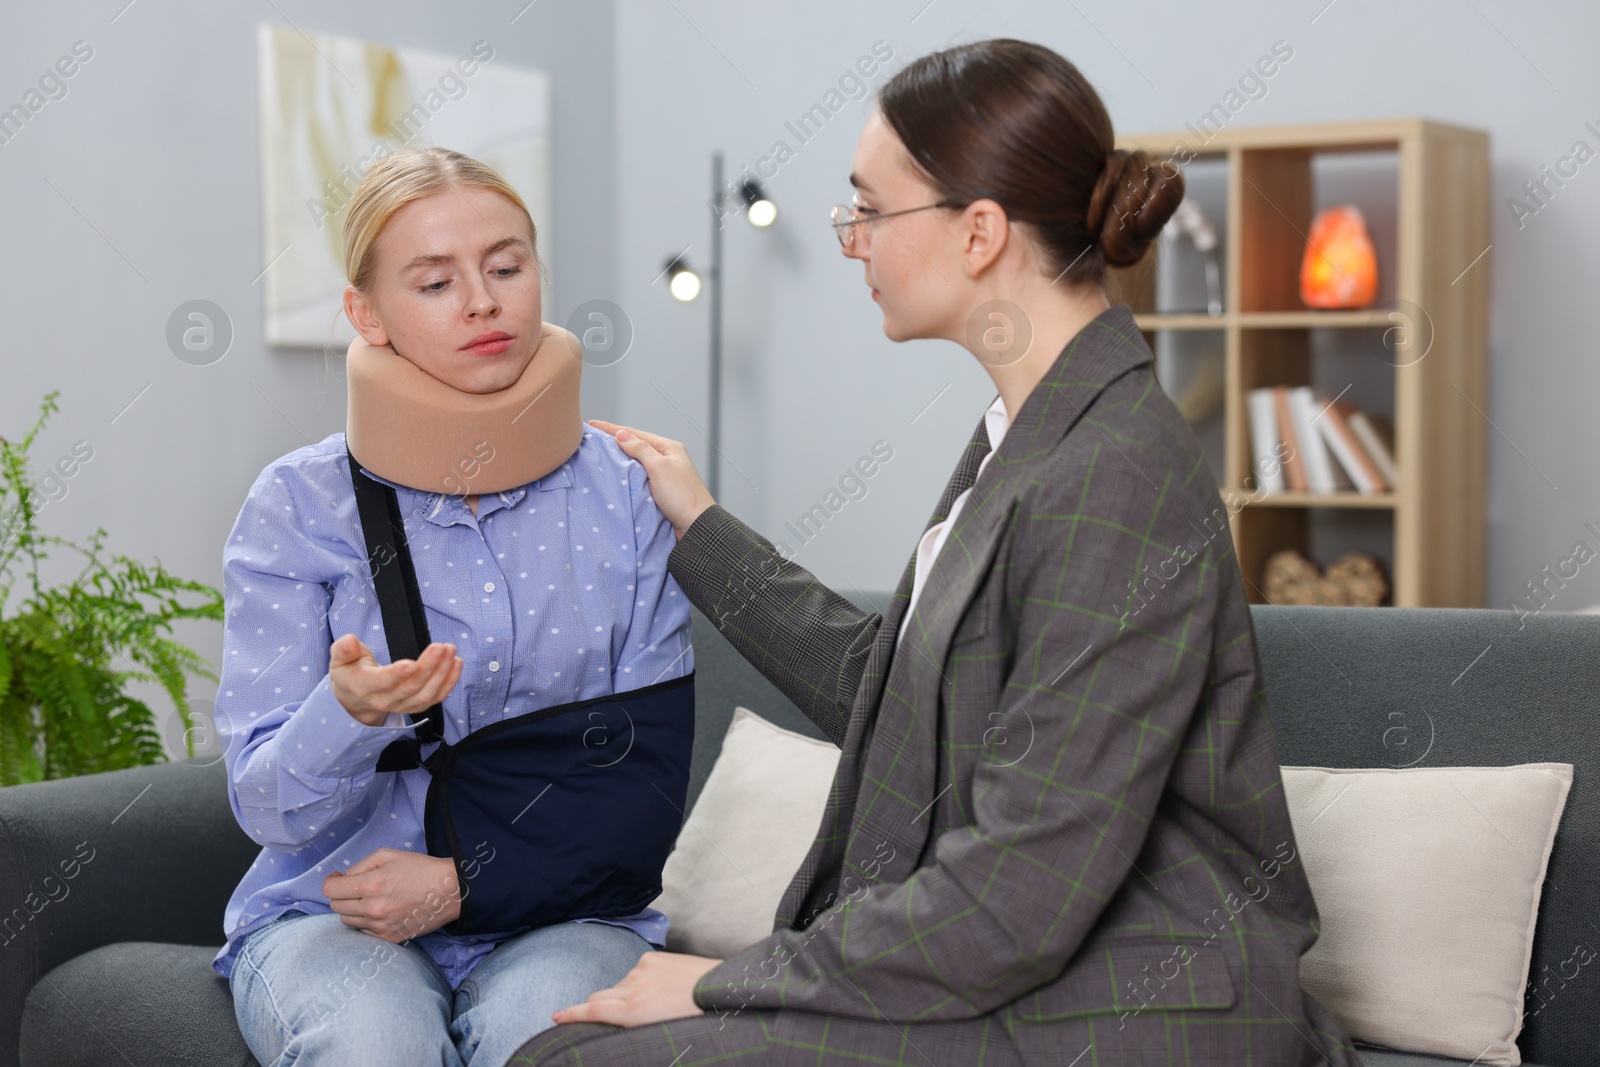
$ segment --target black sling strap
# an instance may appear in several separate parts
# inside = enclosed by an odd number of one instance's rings
[[[415,659],[431,641],[396,490],[362,474],[363,468],[346,447],[359,513],[368,549],[368,561],[380,607],[391,663],[403,659]],[[415,736],[394,741],[381,752],[376,768],[379,772],[427,766],[420,756],[420,746],[444,738],[444,713],[441,703],[435,703],[417,725]]]
[[[662,893],[662,871],[683,825],[695,734],[695,679],[693,671],[667,681],[534,709],[470,731],[453,744],[443,741],[444,711],[438,702],[416,719],[416,737],[393,741],[379,754],[378,771],[399,771],[420,766],[429,772],[423,817],[427,854],[452,859],[461,891],[460,915],[443,929],[452,936],[505,933],[577,919],[634,915]],[[430,641],[396,487],[371,477],[350,454],[349,462],[374,584],[392,659],[414,658]],[[526,794],[540,803],[531,817],[521,818],[533,804],[509,801]],[[419,760],[421,745],[437,741],[425,760]]]

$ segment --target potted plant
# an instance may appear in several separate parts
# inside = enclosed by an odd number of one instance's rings
[[[188,706],[187,675],[192,673],[215,681],[218,677],[195,651],[169,639],[173,619],[223,619],[223,596],[216,588],[172,576],[158,563],[150,567],[120,554],[101,559],[105,528],[98,528],[86,547],[37,530],[36,490],[30,483],[28,450],[57,403],[57,390],[44,397],[39,418],[19,444],[0,436],[0,786],[66,777],[167,761],[152,708],[123,690],[127,682],[159,682],[170,695],[183,722],[188,756],[194,756],[193,719]],[[69,583],[42,585],[38,563],[49,556],[46,545],[63,545],[87,557],[83,570]],[[16,568],[25,572],[31,593],[8,613]],[[186,593],[202,595],[199,604],[185,606],[179,598]],[[116,670],[112,661],[120,655],[135,667]]]

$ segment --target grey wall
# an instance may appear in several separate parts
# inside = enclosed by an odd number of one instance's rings
[[[466,5],[393,4],[362,0],[332,5],[289,0],[247,5],[112,0],[74,5],[9,5],[0,20],[0,106],[9,107],[79,39],[94,53],[68,82],[67,96],[47,103],[0,152],[0,320],[3,324],[0,433],[16,439],[34,421],[42,395],[58,388],[60,407],[31,451],[40,472],[85,440],[94,456],[39,515],[45,530],[81,542],[99,525],[108,530],[107,548],[221,588],[221,547],[255,476],[270,460],[344,427],[344,362],[307,350],[269,349],[262,339],[262,229],[255,26],[262,21],[461,54],[480,38],[493,44],[497,61],[546,69],[552,76],[554,235],[552,298],[544,317],[560,323],[585,299],[616,299],[614,30],[611,4],[569,0],[525,2]],[[176,360],[164,339],[167,317],[179,304],[199,297],[223,307],[236,330],[232,348],[222,360],[203,369]],[[609,409],[621,368],[584,368],[584,403],[597,410]],[[215,663],[221,658],[221,627],[207,621],[181,627],[176,635]],[[77,572],[80,557],[56,548],[45,581],[59,581]],[[201,679],[193,689],[205,713],[216,686]],[[171,701],[146,688],[152,706],[168,710]],[[181,731],[169,730],[169,747],[181,742]]]
[[[949,343],[887,341],[856,262],[843,259],[826,221],[829,205],[848,198],[847,165],[869,102],[849,102],[804,144],[788,128],[881,39],[903,60],[953,43],[1002,34],[1040,40],[1072,58],[1100,90],[1120,131],[1176,127],[1205,111],[1279,38],[1296,54],[1233,121],[1269,124],[1417,114],[1490,130],[1494,170],[1489,484],[1490,604],[1504,607],[1543,566],[1567,558],[1600,509],[1590,463],[1600,437],[1589,411],[1596,388],[1588,305],[1598,263],[1589,246],[1600,229],[1600,162],[1590,164],[1519,227],[1506,200],[1580,138],[1599,149],[1600,74],[1587,52],[1600,33],[1600,11],[1571,1],[1527,12],[1502,0],[1382,4],[1367,0],[1185,4],[953,0],[759,5],[721,0],[516,0],[437,8],[369,2],[235,6],[112,0],[68,7],[14,6],[0,20],[0,106],[8,106],[80,38],[96,53],[11,144],[0,145],[0,321],[5,322],[0,434],[20,435],[48,390],[61,389],[61,408],[33,450],[39,470],[86,440],[95,454],[41,516],[46,530],[79,540],[103,525],[111,549],[220,586],[220,548],[251,480],[269,460],[342,427],[345,396],[340,362],[261,344],[261,229],[254,27],[260,20],[456,52],[485,37],[505,60],[550,71],[554,100],[555,322],[588,298],[617,300],[634,323],[634,348],[617,365],[585,368],[585,411],[686,440],[706,468],[706,303],[676,304],[656,277],[667,253],[683,250],[703,269],[709,256],[709,152],[721,147],[735,175],[784,140],[794,154],[769,182],[782,214],[769,232],[729,220],[723,504],[796,552],[797,560],[842,589],[892,586],[967,436],[995,391],[972,357]],[[176,305],[199,296],[221,304],[236,329],[232,352],[213,367],[191,368],[167,351],[164,323]],[[895,455],[808,545],[786,528],[880,440]],[[1600,602],[1600,578],[1584,572],[1551,605],[1566,610]],[[178,633],[214,662],[220,655],[220,628],[207,623]],[[58,550],[48,581],[73,573],[78,561]]]
[[[881,38],[902,58],[987,36],[1017,36],[1045,43],[1072,59],[1098,88],[1119,131],[1173,129],[1202,115],[1279,38],[1295,55],[1232,120],[1241,126],[1416,115],[1483,128],[1492,134],[1493,198],[1489,488],[1489,604],[1505,608],[1542,566],[1568,558],[1579,538],[1600,550],[1600,536],[1582,527],[1600,514],[1592,457],[1600,450],[1591,302],[1599,259],[1591,248],[1600,230],[1600,161],[1588,163],[1535,217],[1516,222],[1505,201],[1581,138],[1600,151],[1600,139],[1582,124],[1600,118],[1600,72],[1588,52],[1600,35],[1600,8],[1575,2],[1540,5],[1537,13],[1502,0],[1394,4],[1363,0],[1176,2],[912,0],[753,5],[725,0],[618,0],[619,163],[624,176],[619,285],[640,332],[620,403],[627,420],[689,443],[705,467],[705,308],[676,306],[651,280],[665,253],[691,243],[690,257],[705,263],[708,152],[720,146],[733,164],[756,163],[778,138],[799,145],[783,126],[819,100],[853,61]],[[880,438],[892,442],[896,457],[795,557],[829,583],[869,589],[893,586],[968,434],[995,393],[975,359],[950,343],[886,341],[858,262],[843,260],[825,221],[829,204],[849,198],[846,174],[866,105],[848,104],[769,183],[782,212],[770,234],[740,224],[729,229],[725,445],[722,503],[770,537],[798,546],[784,525],[821,498],[846,467]],[[1600,603],[1600,574],[1584,573],[1554,597],[1552,611]]]

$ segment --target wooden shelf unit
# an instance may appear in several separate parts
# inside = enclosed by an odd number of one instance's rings
[[[1490,181],[1487,132],[1415,118],[1332,124],[1222,129],[1203,142],[1193,130],[1120,135],[1117,146],[1186,165],[1203,160],[1226,164],[1226,219],[1213,219],[1223,236],[1223,314],[1163,314],[1157,306],[1157,245],[1140,265],[1108,273],[1111,300],[1129,304],[1153,348],[1161,331],[1218,331],[1225,346],[1223,497],[1250,600],[1263,603],[1262,568],[1278,549],[1295,548],[1327,566],[1310,548],[1314,512],[1324,508],[1390,511],[1393,543],[1361,547],[1386,560],[1394,605],[1482,607],[1485,599],[1487,306],[1489,273]],[[1313,330],[1376,330],[1392,365],[1397,492],[1371,498],[1355,493],[1257,492],[1249,438],[1248,393],[1257,386],[1311,384]],[[1370,309],[1308,310],[1299,299],[1300,264],[1316,204],[1313,161],[1332,153],[1393,153],[1397,178],[1388,279],[1381,249],[1379,303]]]

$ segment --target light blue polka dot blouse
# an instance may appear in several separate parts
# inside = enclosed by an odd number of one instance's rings
[[[369,576],[342,431],[270,463],[252,485],[224,549],[225,634],[215,718],[225,749],[231,807],[242,827],[263,849],[228,902],[224,923],[228,942],[213,960],[216,973],[229,976],[242,938],[292,908],[315,914],[332,911],[321,887],[325,877],[385,847],[427,853],[422,814],[430,775],[423,769],[377,773],[374,767],[385,745],[416,730],[398,713],[376,728],[358,723],[333,696],[328,671],[330,645],[340,635],[356,633],[381,664],[390,662],[379,605]],[[693,670],[689,602],[666,566],[676,535],[651,498],[645,471],[607,434],[585,424],[579,448],[560,468],[520,488],[480,496],[476,518],[462,496],[421,491],[364,473],[396,488],[432,641],[453,642],[464,662],[461,677],[443,703],[446,741],[530,710],[643,687]],[[439,928],[416,939],[455,987],[504,935],[453,936]],[[620,919],[580,919],[630,927],[656,946],[664,946],[668,920],[659,910]]]

